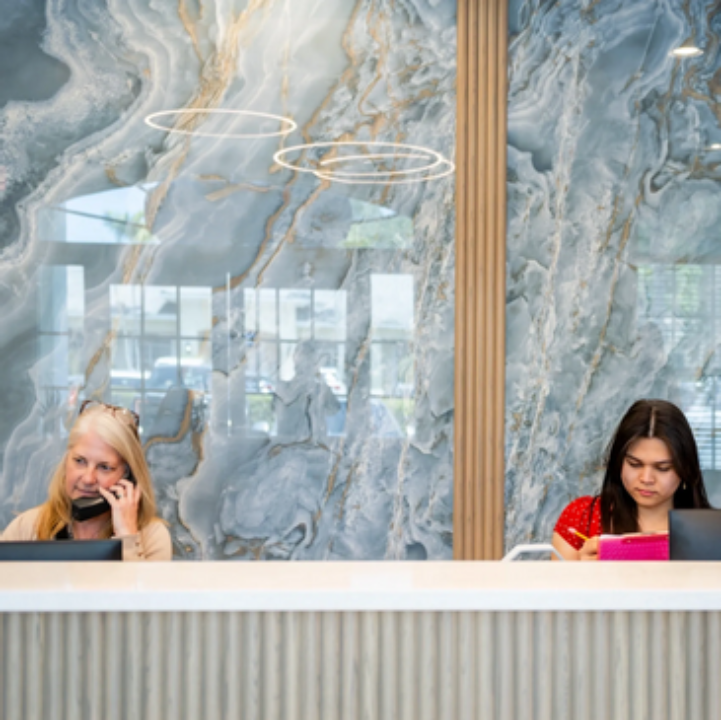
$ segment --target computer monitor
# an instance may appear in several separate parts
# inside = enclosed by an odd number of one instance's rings
[[[38,541],[16,541],[0,542],[0,562],[15,561],[38,561],[42,562],[53,561],[69,562],[84,561],[122,561],[122,541],[118,539],[108,540],[60,540]]]
[[[721,561],[721,510],[709,509],[681,509],[669,511],[669,548],[670,560]]]

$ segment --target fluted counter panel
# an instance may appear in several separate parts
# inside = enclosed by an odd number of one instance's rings
[[[86,613],[9,613],[2,618],[1,710],[4,720],[60,718],[240,719],[413,719],[459,718],[533,719],[714,718],[721,716],[721,691],[717,680],[721,666],[721,612],[366,612]]]

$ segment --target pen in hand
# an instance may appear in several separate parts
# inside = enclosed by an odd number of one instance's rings
[[[574,534],[581,539],[585,541],[589,541],[589,538],[575,529],[573,528],[569,528],[569,531]]]

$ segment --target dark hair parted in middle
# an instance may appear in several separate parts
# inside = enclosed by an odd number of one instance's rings
[[[618,534],[639,532],[637,504],[624,487],[621,475],[624,460],[631,446],[637,441],[644,438],[656,438],[664,442],[671,456],[674,469],[681,481],[673,497],[674,508],[710,508],[703,481],[696,442],[686,417],[678,407],[664,400],[638,400],[629,409],[621,421],[609,446],[605,474],[601,491],[601,519],[603,532]]]

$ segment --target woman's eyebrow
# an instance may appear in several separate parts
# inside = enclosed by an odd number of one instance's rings
[[[665,459],[663,460],[658,460],[648,464],[658,465],[673,464],[673,459]],[[627,453],[626,458],[634,461],[643,464],[643,461],[629,453]]]

